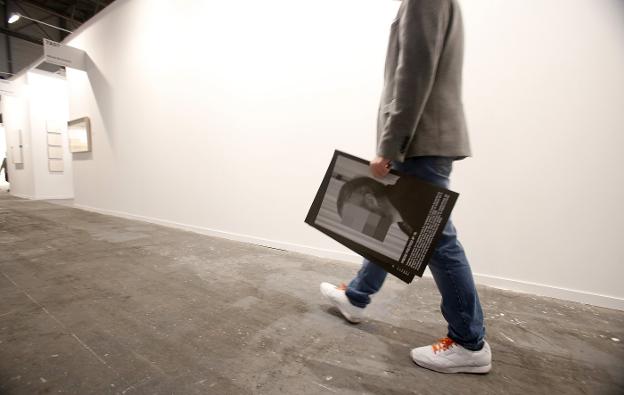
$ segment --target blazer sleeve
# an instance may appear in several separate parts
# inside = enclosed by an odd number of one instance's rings
[[[398,58],[393,90],[393,100],[378,143],[377,155],[387,159],[403,161],[408,145],[413,138],[434,82],[439,58],[442,50],[450,15],[450,5],[448,1],[442,0],[403,0],[403,9],[399,16],[398,27]]]

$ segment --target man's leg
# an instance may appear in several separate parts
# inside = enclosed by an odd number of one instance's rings
[[[428,265],[431,271],[442,298],[441,311],[448,324],[448,337],[468,350],[477,350],[483,347],[483,339],[486,331],[483,325],[483,314],[470,267],[463,248],[457,238],[457,232],[450,219],[444,229],[435,251]],[[448,188],[450,182],[449,178],[452,170],[452,159],[439,157],[418,157],[408,159],[404,163],[396,164],[395,168],[401,172],[412,175],[441,187]]]
[[[382,267],[368,260],[364,259],[362,266],[355,278],[352,279],[346,290],[346,295],[352,304],[358,307],[365,308],[371,301],[370,296],[380,290],[385,280],[387,273]]]
[[[484,343],[485,329],[483,325],[483,315],[478,295],[475,287],[471,270],[463,248],[457,238],[455,227],[450,220],[444,229],[436,250],[429,264],[433,277],[442,297],[441,311],[448,324],[448,332],[447,336],[465,348],[474,351],[481,349]]]
[[[442,298],[441,311],[448,324],[448,332],[447,337],[434,344],[413,349],[411,355],[413,361],[423,367],[445,373],[488,373],[491,368],[491,351],[489,345],[484,341],[485,329],[483,325],[483,315],[469,264],[462,247],[457,238],[456,230],[450,219],[445,227],[429,265],[435,281]],[[434,157],[409,158],[405,163],[397,165],[398,170],[415,176],[447,189],[453,162],[450,158]]]
[[[341,313],[350,323],[359,323],[364,318],[364,309],[370,302],[370,296],[378,291],[381,287],[388,273],[379,266],[365,259],[362,266],[356,277],[347,286],[343,284],[338,287],[332,284],[324,282],[320,285],[321,292]]]

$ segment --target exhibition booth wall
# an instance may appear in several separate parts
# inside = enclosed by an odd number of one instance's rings
[[[4,126],[0,122],[0,160],[6,158],[7,149],[6,142],[6,135]],[[1,170],[0,173],[0,188],[6,186],[4,174],[5,170]]]
[[[27,198],[34,198],[34,171],[31,147],[28,94],[26,80],[27,76],[23,75],[13,81],[13,86],[16,94],[11,96],[3,95],[0,102],[2,110],[7,149],[7,168],[11,184],[11,193],[16,196]]]
[[[11,193],[16,196],[33,199],[68,199],[73,197],[73,185],[72,162],[66,138],[68,115],[68,106],[67,83],[65,78],[43,71],[33,70],[25,73],[14,81],[15,95],[4,95],[1,102],[7,141],[7,163],[9,174]]]
[[[87,72],[67,69],[70,118],[90,117],[92,128],[92,152],[73,160],[75,203],[82,208],[184,228],[212,235],[354,262],[359,260],[354,254],[302,223],[335,148],[366,158],[374,155],[376,112],[382,81],[386,39],[399,2],[371,0],[192,2],[156,2],[145,0],[118,0],[69,38],[67,44],[83,49],[89,56]],[[452,188],[462,194],[453,215],[479,283],[605,306],[624,309],[623,252],[619,245],[624,229],[624,215],[619,206],[624,199],[621,179],[624,114],[624,74],[622,3],[616,0],[526,1],[462,1],[466,28],[465,103],[475,157],[456,163]]]

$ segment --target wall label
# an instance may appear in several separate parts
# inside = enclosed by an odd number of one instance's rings
[[[72,47],[50,40],[43,38],[44,48],[44,61],[56,65],[68,67],[85,71],[86,69],[86,55],[85,51]]]
[[[0,95],[15,95],[16,93],[15,87],[13,83],[11,81],[5,80],[0,79]]]

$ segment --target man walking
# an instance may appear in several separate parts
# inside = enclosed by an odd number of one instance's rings
[[[461,99],[461,84],[463,57],[463,31],[461,14],[457,0],[403,0],[396,19],[392,24],[385,67],[384,87],[378,116],[377,155],[370,163],[371,172],[377,177],[385,177],[391,167],[405,174],[411,175],[448,189],[453,162],[471,155]],[[450,220],[444,229],[429,266],[442,298],[441,311],[448,324],[448,334],[435,344],[413,349],[410,354],[414,362],[423,367],[445,373],[487,373],[491,368],[491,350],[484,338],[483,314],[470,267],[462,246],[458,241],[455,228]],[[360,322],[373,294],[380,290],[387,275],[386,270],[365,259],[362,267],[350,284],[337,287],[328,283],[321,283],[321,292],[352,323]]]

